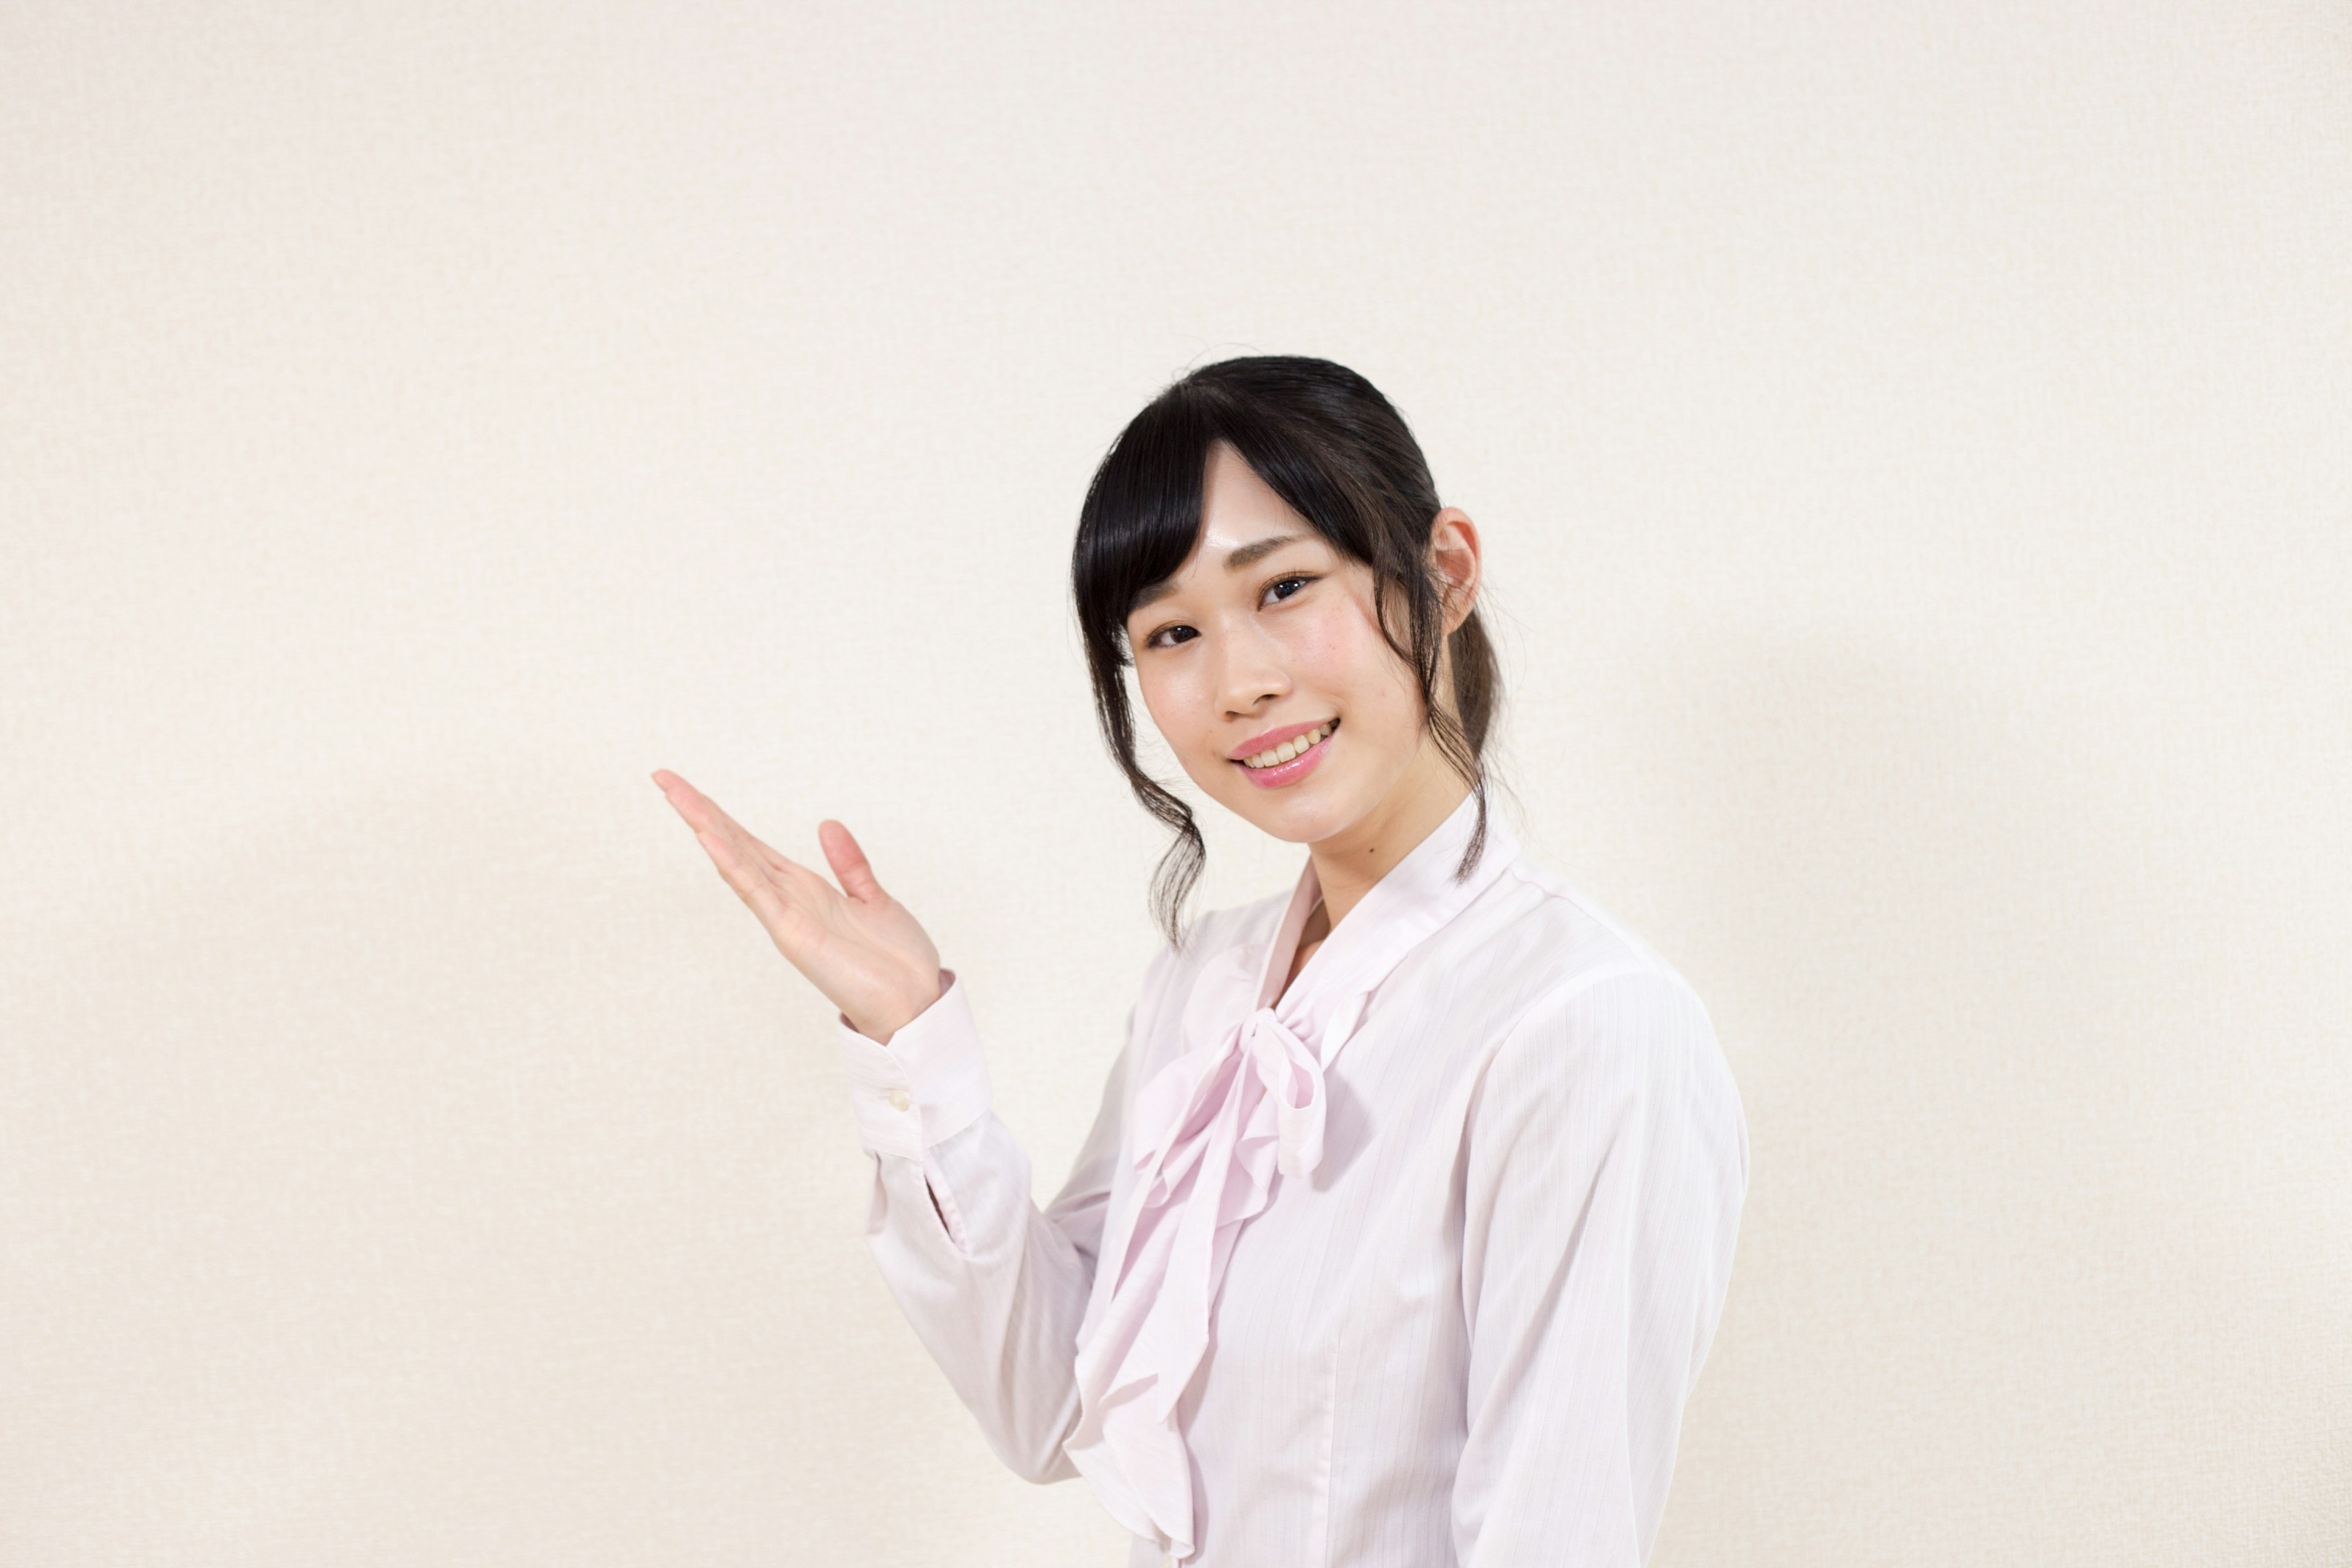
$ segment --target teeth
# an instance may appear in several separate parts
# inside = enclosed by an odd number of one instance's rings
[[[1275,766],[1293,759],[1327,737],[1331,732],[1333,722],[1328,721],[1317,729],[1263,752],[1244,760],[1244,765],[1254,770]]]

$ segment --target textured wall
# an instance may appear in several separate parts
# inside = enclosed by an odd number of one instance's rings
[[[1726,1322],[1689,1414],[1657,1564],[2345,1563],[2352,1552],[2352,9],[2342,4],[1509,8],[676,5],[541,0],[506,7],[14,4],[0,12],[0,1563],[1111,1564],[1123,1540],[1076,1483],[1038,1490],[999,1472],[863,1254],[866,1182],[822,1003],[779,959],[646,777],[672,766],[792,854],[839,814],[971,982],[1004,1115],[1057,1185],[1151,942],[1141,890],[1160,842],[1094,742],[1061,574],[1084,479],[1116,428],[1168,376],[1234,351],[1322,353],[1370,374],[1417,425],[1445,496],[1483,525],[1513,705],[1500,758],[1533,847],[1683,966],[1711,1003],[1751,1120],[1755,1177]],[[1214,824],[1212,901],[1277,889],[1297,862]]]

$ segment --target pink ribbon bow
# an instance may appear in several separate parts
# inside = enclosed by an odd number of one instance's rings
[[[1107,1315],[1077,1353],[1079,1386],[1099,1390],[1067,1447],[1100,1496],[1123,1492],[1181,1557],[1192,1551],[1190,1468],[1176,1425],[1176,1407],[1206,1350],[1211,1305],[1241,1224],[1265,1208],[1276,1174],[1304,1178],[1321,1162],[1326,1109],[1323,1065],[1271,1006],[1257,1007],[1213,1040],[1168,1062],[1141,1088],[1136,1102],[1138,1197],[1133,1224],[1118,1259],[1106,1253],[1100,1266],[1118,1268]],[[1088,1462],[1097,1441],[1127,1456],[1118,1473]]]

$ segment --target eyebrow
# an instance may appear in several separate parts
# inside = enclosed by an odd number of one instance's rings
[[[1284,546],[1298,542],[1306,536],[1295,532],[1264,538],[1237,547],[1228,554],[1223,563],[1229,574],[1242,571]],[[1176,592],[1171,577],[1155,584],[1139,595],[1129,614],[1146,607]]]

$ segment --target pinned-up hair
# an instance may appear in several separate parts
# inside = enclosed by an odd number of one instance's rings
[[[1372,569],[1382,637],[1416,675],[1427,732],[1477,798],[1476,826],[1454,875],[1467,877],[1486,847],[1488,801],[1483,751],[1500,696],[1499,667],[1475,608],[1450,636],[1443,632],[1442,587],[1427,555],[1439,501],[1423,454],[1399,413],[1365,377],[1330,361],[1296,355],[1234,358],[1198,368],[1168,386],[1127,425],[1096,469],[1083,502],[1073,554],[1072,584],[1102,735],[1140,803],[1177,836],[1151,879],[1150,909],[1171,941],[1181,942],[1181,908],[1205,864],[1205,847],[1191,807],[1141,769],[1136,758],[1134,717],[1122,671],[1132,661],[1125,622],[1144,592],[1177,573],[1202,531],[1206,466],[1215,441],[1230,442],[1258,477],[1342,556]],[[1438,702],[1440,657],[1449,655],[1457,712]],[[1407,616],[1403,639],[1389,626],[1391,599],[1401,600]]]

